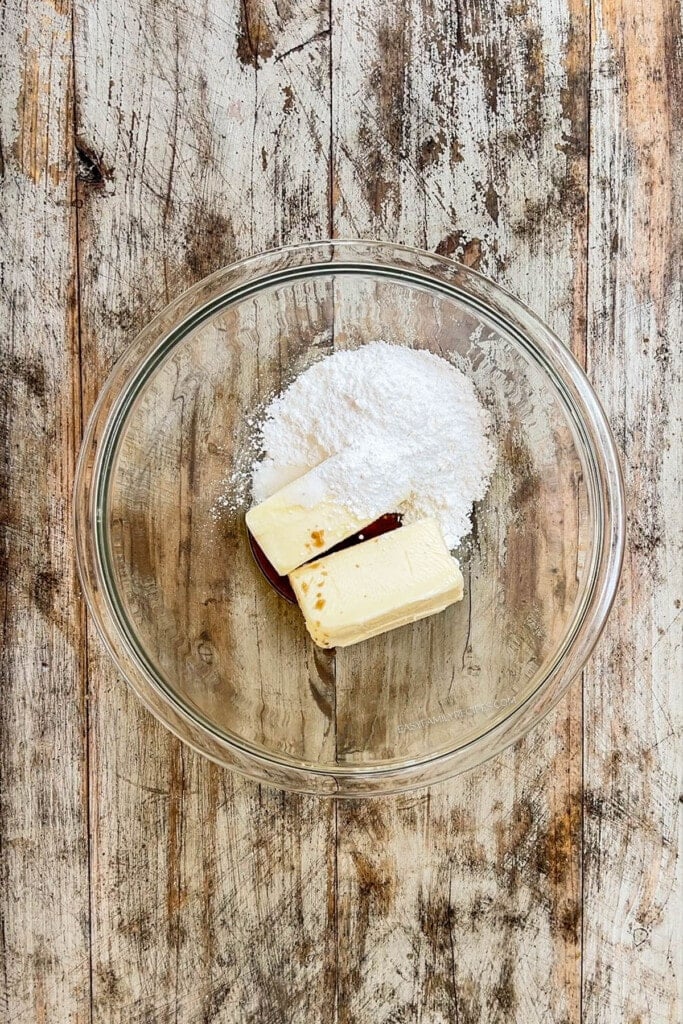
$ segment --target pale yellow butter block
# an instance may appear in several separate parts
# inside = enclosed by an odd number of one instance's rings
[[[439,612],[463,598],[463,579],[458,562],[450,555],[436,520],[424,519],[302,566],[290,574],[290,580],[312,638],[321,647],[347,646]]]
[[[286,575],[296,568],[367,526],[373,519],[360,518],[351,511],[330,498],[325,489],[324,470],[330,460],[326,460],[303,476],[284,487],[260,504],[253,507],[246,514],[246,525],[272,565],[280,575]],[[342,456],[331,456],[336,459]]]

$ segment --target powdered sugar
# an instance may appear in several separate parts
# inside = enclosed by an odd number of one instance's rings
[[[448,361],[425,351],[408,349],[378,341],[354,350],[336,352],[307,369],[284,392],[270,403],[260,430],[264,458],[253,465],[252,492],[257,503],[338,452],[343,454],[321,467],[321,478],[330,496],[361,517],[374,518],[389,510],[403,513],[406,523],[429,515],[438,520],[448,547],[453,548],[470,532],[472,503],[484,497],[495,460],[494,448],[489,438],[490,418],[479,402],[472,382]]]

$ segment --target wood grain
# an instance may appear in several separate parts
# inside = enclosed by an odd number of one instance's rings
[[[167,5],[127,3],[78,4],[75,41],[79,148],[95,168],[79,181],[83,374],[86,405],[89,409],[114,359],[153,313],[178,291],[235,258],[294,239],[328,234],[326,145],[329,135],[328,66],[326,8],[319,4],[260,4],[210,1]],[[90,635],[93,936],[93,1011],[97,1021],[270,1021],[315,1019],[319,1006],[333,1004],[334,979],[333,809],[330,805],[262,790],[212,766],[182,746],[150,718],[111,668],[94,636]],[[190,385],[179,380],[178,388],[190,402]]]
[[[0,713],[0,1018],[14,1024],[45,1024],[56,1020],[90,1021],[87,777],[84,628],[76,583],[70,522],[72,483],[80,426],[73,191],[71,17],[68,2],[38,8],[30,3],[18,3],[0,10],[3,67],[0,124],[1,229],[0,306],[3,315],[0,357],[2,556],[0,669],[2,690]]]
[[[324,663],[309,643],[301,614],[264,584],[251,554],[243,523],[249,495],[243,493],[239,509],[218,510],[216,502],[236,466],[243,468],[255,455],[249,426],[259,405],[281,390],[294,371],[330,349],[332,287],[314,286],[317,299],[301,286],[279,292],[279,301],[271,307],[268,293],[254,297],[238,308],[226,310],[184,342],[151,380],[128,425],[121,443],[121,457],[112,482],[113,563],[118,588],[140,641],[171,686],[217,726],[251,744],[306,760],[334,762],[335,740],[332,706],[317,665]]]
[[[586,231],[588,18],[584,6],[523,5],[423,3],[381,5],[371,21],[353,3],[335,2],[333,26],[333,112],[335,233],[388,238],[455,256],[493,276],[527,301],[581,354],[585,316],[584,248]],[[580,1000],[581,883],[580,868],[581,782],[581,696],[578,687],[533,736],[480,769],[424,794],[363,805],[343,804],[338,809],[339,964],[340,1020],[345,1022],[578,1020]],[[365,663],[363,677],[372,679],[379,667]]]
[[[681,935],[681,875],[677,857],[680,796],[681,679],[683,675],[683,580],[681,490],[683,485],[681,325],[683,317],[683,209],[680,186],[683,173],[683,138],[681,132],[680,7],[602,0],[594,5],[593,24],[589,295],[589,370],[610,418],[624,456],[628,515],[628,542],[621,589],[607,632],[585,676],[584,1013],[587,1022],[635,1021],[668,1022],[680,1019]]]
[[[418,758],[465,745],[504,718],[535,689],[572,616],[586,577],[577,554],[588,546],[588,528],[579,508],[587,502],[582,467],[563,415],[546,390],[497,332],[460,306],[393,281],[343,277],[335,282],[334,349],[352,348],[367,339],[388,338],[395,343],[455,358],[485,398],[493,419],[498,458],[487,495],[475,510],[476,527],[458,554],[467,574],[466,599],[440,615],[336,653],[336,695],[337,757],[346,764]]]

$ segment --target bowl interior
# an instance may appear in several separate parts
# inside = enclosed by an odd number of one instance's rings
[[[537,688],[561,657],[575,630],[589,589],[596,543],[584,445],[557,384],[515,334],[461,297],[367,269],[344,272],[330,267],[266,286],[213,312],[201,323],[184,331],[146,371],[120,424],[108,478],[103,534],[107,551],[109,582],[121,624],[161,689],[225,737],[272,756],[335,772],[424,761],[469,743],[512,714]],[[498,461],[488,496],[475,508],[473,533],[459,552],[465,580],[465,599],[442,614],[347,649],[324,653],[308,640],[301,614],[272,591],[254,564],[245,535],[244,512],[249,504],[248,467],[255,454],[252,424],[266,401],[305,368],[338,348],[352,348],[380,339],[449,357],[472,378],[494,421]]]

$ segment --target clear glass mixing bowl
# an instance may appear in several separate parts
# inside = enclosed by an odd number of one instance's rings
[[[338,241],[287,248],[251,258],[217,272],[174,301],[140,334],[107,381],[86,431],[77,473],[75,511],[79,568],[89,608],[119,669],[150,710],[183,740],[217,762],[279,787],[331,795],[373,795],[424,785],[476,765],[519,738],[549,711],[585,662],[602,629],[617,587],[624,542],[623,490],[615,447],[602,410],[579,365],[553,334],[524,306],[485,278],[450,260],[388,244]],[[335,653],[316,649],[308,638],[300,612],[272,591],[252,560],[243,524],[250,497],[238,483],[251,454],[252,423],[265,402],[297,374],[333,350],[356,347],[378,339],[429,350],[454,360],[472,378],[495,423],[498,463],[488,495],[475,509],[473,534],[459,552],[465,578],[466,598],[442,614]],[[224,495],[234,473],[235,492]]]

